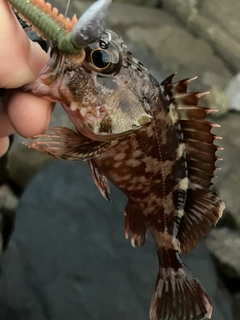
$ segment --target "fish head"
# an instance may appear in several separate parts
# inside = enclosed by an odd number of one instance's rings
[[[78,131],[89,138],[95,140],[103,141],[114,138],[120,138],[135,131],[151,121],[149,96],[151,93],[151,89],[148,70],[140,63],[132,57],[131,53],[126,50],[126,46],[121,38],[117,34],[112,31],[105,29],[98,39],[88,44],[82,49],[78,55],[70,55],[64,54],[56,47],[52,49],[51,58],[47,64],[40,73],[37,80],[28,88],[36,95],[39,95],[51,100],[60,102],[63,106],[69,117]]]

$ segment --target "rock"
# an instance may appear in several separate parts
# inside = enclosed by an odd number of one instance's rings
[[[16,141],[13,146],[9,153],[9,174],[12,180],[14,180],[20,187],[23,190],[37,172],[49,161],[51,161],[48,156],[43,154],[39,154],[39,152],[31,150],[22,144],[22,142],[27,140],[21,137],[16,135],[17,137]]]
[[[211,253],[214,257],[217,262],[217,265],[222,274],[227,278],[234,279],[240,278],[240,231],[233,231],[227,228],[216,229],[212,230],[208,237],[206,241],[207,246]]]
[[[4,156],[0,157],[0,169],[1,167],[0,174],[0,184],[4,184],[8,181],[9,177],[8,168],[8,157],[6,153]]]
[[[224,160],[220,161],[216,164],[221,167],[221,170],[216,172],[217,177],[214,181],[215,186],[218,192],[219,197],[225,202],[226,206],[226,211],[231,217],[231,226],[235,227],[240,229],[240,200],[239,196],[240,184],[240,168],[239,164],[240,148],[240,138],[239,134],[240,130],[240,115],[236,113],[229,113],[228,116],[222,119],[218,118],[218,123],[222,126],[212,131],[217,135],[223,137],[223,140],[216,141],[216,144],[224,148],[224,150],[217,153],[218,156]]]
[[[6,250],[12,234],[14,230],[15,222],[15,211],[5,208],[1,208],[0,211],[0,272],[1,270],[1,266],[2,262],[3,254]]]
[[[209,107],[213,109],[218,110],[218,112],[216,112],[212,113],[212,116],[217,117],[221,117],[227,114],[230,108],[230,105],[228,97],[226,94],[220,87],[216,86],[212,86],[210,90],[210,94],[205,97],[205,101],[206,100]]]
[[[6,250],[12,233],[14,228],[15,220],[15,211],[17,207],[18,203],[18,198],[8,184],[4,184],[0,186],[0,270],[1,272],[1,267],[3,255],[4,251]]]
[[[218,0],[213,0],[209,1],[205,0],[206,1],[201,1],[201,6],[200,3],[198,7],[199,11],[199,14],[203,15],[207,17],[217,25],[226,30],[229,36],[235,39],[240,43],[240,36],[238,31],[240,27],[239,13],[240,11],[240,5],[239,1],[235,0],[221,0],[221,6]]]
[[[158,5],[158,1],[156,0],[119,0],[115,1],[123,4],[140,5],[155,7]]]
[[[201,39],[206,41],[214,50],[221,58],[232,72],[237,72],[239,69],[240,58],[239,57],[240,45],[238,40],[233,37],[226,31],[224,26],[223,26],[212,18],[207,15],[202,14],[201,11],[202,3],[199,2],[198,5],[191,5],[191,1],[177,0],[177,6],[176,4],[176,0],[163,0],[163,7],[170,12],[180,20],[181,20],[184,25],[188,27],[189,32],[191,32],[196,35],[199,35]],[[238,13],[237,9],[237,1],[232,0],[234,1],[234,4],[232,8],[231,7],[232,11],[236,10],[236,14]],[[217,12],[219,6],[215,0],[215,9]],[[225,8],[229,7],[229,4],[226,0],[224,4]],[[226,14],[226,19],[229,20],[228,14]],[[220,13],[221,19],[223,19],[223,15],[222,17]],[[237,28],[235,32],[237,33]],[[195,4],[195,0],[193,3]]]
[[[13,210],[14,211],[17,207],[18,203],[18,199],[14,193],[8,185],[1,185],[0,188],[0,210],[3,209]]]
[[[166,13],[159,14],[159,21],[161,21],[161,25],[150,27],[149,28],[136,26],[132,27],[127,31],[127,35],[132,42],[136,42],[141,44],[141,46],[148,48],[160,61],[168,66],[173,72],[177,72],[180,77],[184,78],[198,75],[201,80],[203,79],[205,70],[208,72],[209,70],[220,78],[221,74],[220,69],[224,74],[224,79],[229,76],[227,71],[225,74],[225,68],[220,60],[215,57],[210,47],[205,42],[190,35],[175,22],[173,24],[173,18],[166,16]],[[206,58],[210,62],[208,67],[206,67]],[[209,84],[207,82],[205,89]],[[198,55],[200,51],[202,55]]]
[[[235,320],[240,320],[240,292],[239,292],[235,294],[233,300],[234,301],[233,306],[233,311]]]
[[[17,213],[16,228],[3,262],[3,270],[0,283],[0,320],[76,320],[112,319],[116,320],[129,319],[147,320],[148,316],[149,305],[157,271],[157,263],[156,254],[150,235],[144,247],[132,248],[129,241],[124,239],[123,224],[123,215],[126,197],[111,185],[112,203],[105,202],[93,182],[88,169],[85,164],[60,161],[53,161],[50,165],[37,174],[29,185],[20,201]],[[205,287],[212,301],[214,309],[212,320],[233,320],[231,312],[231,301],[228,293],[216,273],[208,251],[202,243],[186,257],[185,262],[191,270],[199,279]]]
[[[233,77],[229,83],[225,90],[225,94],[227,95],[229,101],[229,105],[230,109],[238,111],[240,111],[240,73],[239,73]]]

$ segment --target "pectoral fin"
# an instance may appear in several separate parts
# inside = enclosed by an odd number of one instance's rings
[[[75,161],[78,160],[88,160],[96,157],[100,155],[108,149],[118,143],[117,140],[105,142],[93,141],[85,137],[79,133],[67,128],[63,127],[56,127],[49,129],[48,128],[49,134],[44,134],[38,135],[34,137],[31,143],[24,143],[29,147],[50,155],[55,158]],[[40,139],[36,141],[35,139]]]
[[[131,129],[122,132],[112,133],[108,133],[100,132],[98,133],[93,131],[87,124],[83,123],[79,129],[82,134],[94,140],[106,142],[107,141],[125,138],[135,132],[141,128],[141,126],[135,127]]]

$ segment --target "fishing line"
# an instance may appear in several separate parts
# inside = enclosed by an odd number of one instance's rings
[[[64,17],[66,18],[69,8],[71,1],[72,0],[68,0],[65,12]]]

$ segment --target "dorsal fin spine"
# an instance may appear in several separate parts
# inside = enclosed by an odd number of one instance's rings
[[[212,128],[221,127],[204,119],[210,112],[217,112],[213,109],[208,109],[197,105],[199,99],[208,93],[206,92],[187,92],[188,84],[196,78],[186,79],[172,84],[173,74],[161,84],[163,95],[169,103],[169,112],[173,112],[173,106],[175,106],[175,112],[177,113],[175,126],[176,130],[181,131],[181,141],[178,143],[184,143],[184,152],[187,164],[187,175],[189,182],[186,191],[186,201],[183,208],[184,214],[182,214],[179,223],[178,233],[176,237],[179,241],[180,245],[181,253],[187,253],[197,245],[202,237],[206,236],[212,226],[216,224],[218,220],[221,216],[224,208],[222,201],[209,189],[212,184],[211,180],[214,176],[214,172],[216,168],[215,161],[220,160],[215,153],[222,148],[214,144],[215,139],[220,139],[222,138],[211,133]]]

